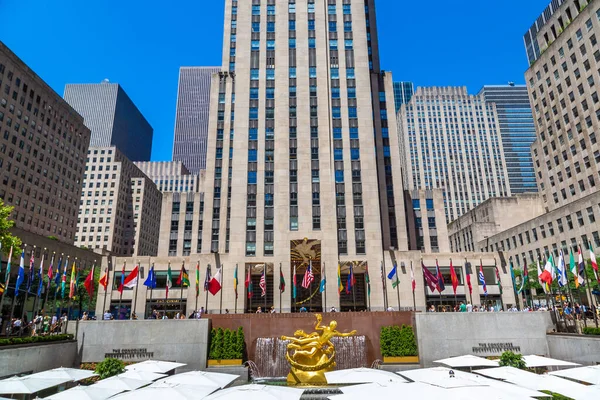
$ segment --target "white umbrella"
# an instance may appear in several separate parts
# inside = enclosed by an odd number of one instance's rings
[[[200,371],[193,371],[189,372],[178,374],[162,379],[152,386],[165,382],[171,384],[182,384],[200,386],[206,386],[218,388],[223,388],[227,386],[236,379],[238,378],[238,375]]]
[[[121,376],[113,376],[113,377],[101,380],[96,383],[92,386],[96,387],[114,389],[121,389],[121,391],[126,391],[135,390],[141,387],[149,385],[153,382],[149,380],[142,380],[129,378]]]
[[[396,399],[401,397],[410,399],[429,400],[450,399],[446,390],[438,387],[416,382],[414,383],[391,383],[387,386],[382,386],[380,383],[343,387],[339,389],[345,394],[333,396],[329,397],[336,400],[364,400],[365,398],[378,399]]]
[[[277,400],[281,399],[286,400],[299,400],[304,390],[299,389],[277,386],[261,385],[253,384],[251,385],[246,385],[229,388],[218,391],[205,398],[207,400],[221,399],[234,400]]]
[[[124,393],[114,397],[114,399],[125,400],[163,400],[167,399],[172,400],[199,400],[204,398],[215,391],[215,387],[184,385],[180,385],[176,384],[172,385],[164,383],[160,385],[148,387]]]
[[[497,400],[532,400],[532,397],[524,395],[519,395],[514,393],[506,392],[497,388],[488,386],[479,386],[477,387],[464,387],[448,389],[446,391],[452,398],[457,399],[471,400],[474,399]]]
[[[461,368],[484,367],[494,367],[498,366],[498,361],[490,360],[480,357],[472,355],[465,355],[463,356],[453,357],[435,361],[433,362],[436,363],[446,365],[453,368]]]
[[[116,376],[120,377],[148,381],[154,381],[165,377],[168,375],[164,374],[151,372],[141,371],[127,371],[123,373]]]
[[[552,375],[570,379],[595,385],[600,385],[600,364],[595,366],[589,366],[567,369],[551,372],[548,374]]]
[[[56,400],[105,400],[121,392],[121,389],[100,388],[92,386],[78,386],[58,393],[45,398],[45,399]]]
[[[396,382],[403,383],[407,382],[405,379],[394,373],[382,370],[369,368],[355,368],[351,369],[339,370],[325,373],[328,384],[339,384],[362,383],[377,383]]]
[[[177,368],[185,366],[187,364],[182,363],[162,361],[156,360],[149,360],[130,365],[124,368],[128,371],[142,371],[160,373],[166,373],[171,371]]]
[[[26,376],[22,377],[13,377],[6,379],[0,381],[0,394],[32,394],[42,390],[61,385],[69,381],[70,380],[58,379],[47,379],[33,378],[30,376]]]
[[[89,378],[93,376],[98,376],[92,371],[80,369],[68,368],[62,367],[37,373],[30,375],[32,377],[43,379],[64,379],[68,382],[69,381],[77,381]]]
[[[433,367],[433,368],[409,370],[407,371],[399,371],[398,373],[402,376],[413,381],[424,383],[443,388],[469,387],[476,386],[482,386],[484,385],[473,380],[462,377],[456,375],[456,372],[444,367]]]
[[[523,360],[524,360],[528,368],[551,367],[561,367],[576,366],[580,366],[580,364],[569,362],[551,358],[534,355],[530,355],[528,356],[523,356]]]

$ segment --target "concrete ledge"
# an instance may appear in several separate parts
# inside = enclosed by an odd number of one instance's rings
[[[3,346],[0,349],[0,378],[25,373],[35,373],[59,367],[72,367],[76,366],[77,346],[77,342],[73,340],[65,341]]]
[[[589,335],[565,334],[550,333],[546,336],[551,357],[563,360],[577,363],[585,365],[593,365],[600,364],[600,337]]]

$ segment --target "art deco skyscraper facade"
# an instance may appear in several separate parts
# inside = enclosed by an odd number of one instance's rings
[[[492,102],[496,104],[500,133],[503,145],[509,182],[512,194],[517,194],[538,191],[531,151],[531,144],[536,140],[536,134],[528,92],[525,85],[518,85],[511,84],[507,85],[485,85],[480,92],[486,102]]]
[[[182,161],[192,174],[198,174],[205,169],[210,105],[210,98],[212,75],[220,71],[220,67],[181,67],[179,75],[178,94],[173,152],[173,161]]]
[[[128,158],[132,161],[150,161],[153,133],[153,129],[134,103],[120,85],[106,81],[99,84],[66,84],[64,98],[84,119],[84,123],[92,132],[90,147],[104,147],[115,146]]]
[[[446,215],[449,222],[455,219],[488,198],[511,195],[495,103],[487,103],[482,96],[468,95],[465,87],[432,87],[430,88],[418,88],[410,102],[402,107],[399,113],[399,135],[402,139],[400,150],[406,187],[413,189],[443,189]]]

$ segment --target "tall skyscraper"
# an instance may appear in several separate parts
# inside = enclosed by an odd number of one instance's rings
[[[492,102],[496,104],[500,133],[502,140],[509,182],[512,194],[531,192],[538,192],[531,152],[531,144],[535,141],[536,136],[532,113],[527,89],[525,85],[518,85],[510,84],[498,86],[484,86],[479,93],[488,102]]]
[[[180,67],[177,106],[173,153],[173,161],[182,161],[192,174],[197,174],[206,167],[206,158],[210,105],[210,99],[212,75],[220,71],[220,67]]]
[[[410,190],[421,189],[444,189],[444,197],[445,209],[448,223],[490,197],[511,195],[498,118],[495,104],[486,102],[483,96],[468,95],[465,87],[433,87],[418,89],[408,104],[403,105],[399,114],[399,136],[401,140],[400,150],[403,166],[405,184]]]
[[[64,98],[76,111],[84,117],[84,123],[92,132],[90,147],[104,147],[115,146],[128,158],[132,161],[149,161],[151,154],[153,129],[132,101],[119,84],[106,81],[99,84],[66,84]]]
[[[414,86],[412,82],[394,82],[393,86],[395,105],[395,111],[397,114],[403,104],[408,103],[411,99],[414,93]]]
[[[14,207],[12,215],[16,227],[43,236],[53,236],[63,242],[73,245],[86,156],[90,139],[90,131],[84,124],[83,118],[20,59],[0,41],[0,85],[3,89],[0,95],[0,131],[3,135],[0,139],[0,196],[8,206]]]

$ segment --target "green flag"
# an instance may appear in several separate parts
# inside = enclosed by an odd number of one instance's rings
[[[166,296],[168,299],[168,294],[169,290],[172,286],[172,274],[170,264],[169,264],[167,273],[166,292]]]

